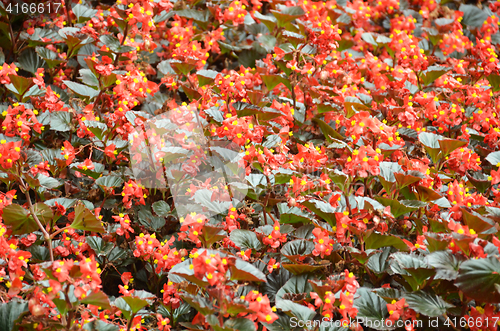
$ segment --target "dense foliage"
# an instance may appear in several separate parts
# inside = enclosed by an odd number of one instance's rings
[[[500,2],[463,3],[459,0],[330,0],[326,1],[244,0],[85,0],[64,2],[1,0],[0,13],[0,330],[258,330],[437,329],[445,329],[498,330],[500,295],[500,190],[500,84],[498,53]],[[236,182],[196,178],[216,153],[243,174]],[[183,182],[184,200],[176,200],[180,186],[164,180],[173,177]],[[311,323],[324,319],[338,322],[330,325]],[[218,146],[230,141],[236,151]]]

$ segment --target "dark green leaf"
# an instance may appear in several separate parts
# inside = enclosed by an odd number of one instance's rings
[[[380,175],[384,180],[388,182],[393,183],[396,181],[395,173],[399,173],[403,171],[401,167],[398,163],[394,162],[381,162],[380,165]]]
[[[206,113],[216,121],[219,123],[222,123],[224,119],[223,114],[222,112],[215,107],[212,107],[204,111]]]
[[[57,310],[62,314],[66,314],[69,308],[69,306],[66,300],[60,298],[56,298],[52,300],[56,306]]]
[[[469,228],[479,233],[490,233],[489,231],[490,229],[494,231],[493,233],[496,233],[496,229],[491,229],[496,225],[493,221],[474,212],[470,213],[465,209],[461,207],[464,222]]]
[[[460,265],[458,278],[456,280],[455,285],[469,297],[484,302],[500,302],[500,292],[497,291],[495,285],[500,284],[500,263],[496,257],[487,257],[489,258],[476,259],[472,259],[464,262]]]
[[[385,300],[389,302],[392,302],[392,300],[399,300],[403,295],[404,291],[391,288],[380,288],[378,289],[374,289],[374,292]]]
[[[229,208],[232,202],[226,201],[212,201],[211,199],[212,195],[212,191],[205,189],[198,189],[194,195],[194,200],[199,204],[209,209],[209,210],[219,214],[226,212]]]
[[[470,182],[477,188],[479,192],[484,193],[491,187],[491,181],[488,180],[488,176],[481,172],[472,172],[472,174],[468,173],[467,171],[466,175]]]
[[[416,186],[419,196],[419,200],[423,202],[434,201],[439,199],[443,197],[432,189],[428,187],[420,185]]]
[[[295,19],[300,17],[305,14],[304,9],[303,11],[302,7],[297,6],[295,7],[286,7],[280,11],[274,10],[270,10],[270,11],[276,18],[278,25],[278,27],[283,27],[288,23],[294,20]]]
[[[262,291],[263,294],[267,294],[270,301],[274,303],[276,294],[285,284],[289,280],[291,276],[290,272],[282,268],[281,268],[267,276],[267,282],[261,285]]]
[[[96,180],[96,184],[102,187],[108,188],[117,187],[121,187],[123,183],[123,179],[117,176],[111,175],[107,176],[100,177]]]
[[[218,73],[217,71],[211,70],[207,70],[203,69],[205,70],[198,70],[196,74],[198,78],[200,88],[201,87],[205,85],[210,84],[214,81],[214,80]]]
[[[72,228],[80,230],[96,232],[105,232],[101,224],[101,221],[96,218],[94,214],[87,208],[81,202],[75,208],[75,217],[73,222],[71,225]]]
[[[158,216],[162,216],[163,217],[169,214],[171,209],[167,202],[163,201],[156,201],[152,206],[153,210]]]
[[[421,76],[422,82],[423,80],[424,85],[428,85],[435,81],[435,80],[443,75],[449,71],[448,68],[440,66],[431,66],[424,71],[422,72]]]
[[[259,120],[266,121],[271,120],[278,117],[283,116],[283,113],[279,111],[272,108],[267,107],[261,108],[260,107],[245,103],[237,102],[234,106],[236,110],[239,117],[242,117],[256,115]]]
[[[313,217],[308,213],[303,211],[297,207],[289,207],[287,203],[281,203],[277,205],[280,215],[280,223],[284,224],[288,223],[292,224],[299,223],[310,223]]]
[[[486,160],[490,162],[491,164],[495,166],[499,166],[500,164],[500,151],[496,151],[498,152],[493,152],[487,155]]]
[[[361,37],[364,41],[374,46],[378,46],[378,45],[374,38],[372,33],[370,33],[366,32],[368,33],[363,33]]]
[[[296,48],[299,44],[304,43],[305,39],[305,38],[302,34],[296,33],[286,30],[282,32],[282,36],[288,41]]]
[[[28,302],[15,299],[14,300],[4,303],[0,305],[0,330],[10,331],[14,328],[16,321],[24,312],[28,312]]]
[[[290,315],[297,317],[298,320],[305,321],[309,321],[313,319],[316,314],[316,312],[307,307],[289,300],[281,300],[276,303],[276,307],[284,312],[292,313]]]
[[[78,78],[82,79],[82,81],[84,84],[96,87],[99,87],[99,81],[95,74],[89,69],[80,69],[79,74],[80,72],[81,77]]]
[[[297,259],[305,257],[312,254],[315,246],[313,242],[303,239],[298,239],[286,243],[281,250],[281,254],[282,254],[292,261],[296,261]]]
[[[93,9],[80,4],[76,4],[72,9],[73,12],[77,18],[77,22],[79,23],[83,23],[94,17],[97,14],[98,10]]]
[[[22,53],[19,58],[19,67],[33,74],[36,74],[38,68],[43,68],[45,64],[45,61],[42,59],[40,57],[32,48],[29,48]]]
[[[328,203],[324,201],[311,199],[311,200],[301,203],[318,216],[327,221],[330,225],[335,226],[336,224],[335,209]]]
[[[443,140],[438,140],[439,146],[440,146],[443,157],[445,157],[458,148],[462,147],[467,145],[468,143],[464,141],[453,139],[441,139]]]
[[[139,223],[154,231],[158,231],[159,230],[165,225],[166,221],[164,217],[158,216],[153,216],[149,207],[143,207],[139,210],[138,215],[138,217]]]
[[[199,11],[195,9],[183,9],[185,10],[181,10],[175,11],[175,14],[188,19],[193,19],[194,21],[203,22],[208,22],[210,15],[209,11],[207,10],[203,11]]]
[[[214,243],[223,239],[227,237],[227,234],[222,227],[217,226],[213,226],[205,224],[202,229],[202,233],[200,239],[205,247],[209,247]]]
[[[380,197],[375,197],[375,199],[383,205],[385,206],[389,206],[391,212],[394,216],[396,218],[413,211],[418,210],[418,207],[407,206],[403,204],[399,201],[395,199],[392,199]]]
[[[421,314],[431,317],[437,317],[447,313],[450,308],[454,308],[455,306],[445,301],[439,296],[422,291],[418,291],[416,292],[404,295],[406,301],[412,309]]]
[[[104,165],[100,163],[94,162],[93,161],[94,168],[93,170],[81,168],[77,167],[83,163],[73,163],[69,166],[74,170],[91,177],[95,179],[97,179],[102,176],[101,175],[104,170]]]
[[[189,267],[191,263],[191,258],[176,265],[170,270],[169,275],[169,279],[175,282],[180,282],[185,279],[199,286],[204,287],[208,286],[208,282],[200,279],[194,276],[194,270]]]
[[[280,288],[280,289],[276,294],[276,302],[283,300],[284,295],[288,293],[291,294],[304,294],[306,297],[313,290],[312,285],[308,282],[309,276],[305,274],[301,275],[294,276],[287,281],[284,286]]]
[[[32,255],[30,259],[30,261],[34,262],[35,263],[45,262],[50,259],[49,251],[47,247],[42,246],[38,245],[32,245],[27,249]]]
[[[266,86],[267,90],[272,90],[281,83],[282,83],[288,88],[291,90],[291,86],[290,82],[287,78],[277,75],[261,75],[261,78]]]
[[[231,279],[234,280],[261,282],[265,282],[266,278],[264,274],[258,269],[251,264],[241,259],[236,259],[235,264],[230,266],[231,275]]]
[[[192,307],[203,315],[213,314],[216,310],[214,308],[204,297],[197,295],[197,296],[186,293],[182,293],[184,294],[181,294],[182,299],[185,301]]]
[[[366,288],[362,287],[357,290],[356,295],[360,296],[354,300],[354,307],[358,309],[357,317],[362,318],[367,321],[367,325],[380,331],[380,328],[375,328],[376,325],[385,324],[383,322],[388,313],[386,306],[386,302],[379,296],[371,291],[371,289]],[[381,329],[385,329],[384,327]]]
[[[130,46],[122,45],[120,44],[119,40],[115,37],[109,34],[105,34],[107,35],[101,35],[99,39],[102,43],[112,51],[115,53],[126,53],[135,50],[135,48]]]
[[[53,189],[60,187],[62,184],[60,181],[55,178],[47,176],[43,174],[39,173],[36,177],[36,180],[38,180],[39,185],[46,188]]]
[[[261,46],[268,52],[272,52],[275,46],[277,41],[275,37],[271,35],[267,34],[263,34],[257,39]]]
[[[160,23],[169,19],[175,15],[175,12],[173,11],[165,10],[160,13],[160,14],[155,16],[154,19],[155,24]]]
[[[407,175],[399,173],[395,173],[394,176],[395,177],[398,184],[399,189],[401,189],[417,182],[423,179],[417,176]]]
[[[354,247],[347,247],[347,251],[349,251],[352,256],[362,264],[365,264],[369,258],[373,255],[377,253],[377,250],[371,249],[367,251],[361,251],[358,249]],[[375,267],[377,268],[376,264]]]
[[[141,299],[137,297],[128,296],[126,297],[122,297],[124,301],[128,304],[132,313],[134,314],[138,312],[143,308],[148,305],[148,302],[145,300]]]
[[[480,9],[475,5],[469,5],[461,4],[458,10],[464,13],[462,23],[468,26],[475,27],[477,28],[482,26],[484,21],[488,18],[488,14],[482,10]]]
[[[108,255],[113,248],[114,246],[115,245],[111,242],[105,242],[101,237],[93,236],[87,236],[86,238],[86,242],[95,253],[98,256],[104,255]]]
[[[176,60],[172,60],[171,62],[170,60],[170,65],[174,71],[178,74],[186,75],[190,73],[192,70],[196,68],[196,65],[192,63],[181,62],[181,61]]]
[[[461,255],[455,255],[450,252],[446,251],[436,251],[426,256],[426,261],[428,265],[434,267],[436,271],[435,279],[455,280],[457,277],[459,268],[464,259]]]
[[[384,235],[376,233],[372,231],[367,231],[364,239],[365,241],[365,245],[366,249],[376,249],[389,246],[392,246],[402,251],[409,251],[409,249],[402,239],[393,235]]]
[[[252,321],[247,318],[232,318],[227,320],[226,320],[223,325],[224,328],[228,328],[237,331],[255,331],[256,329],[255,325]]]
[[[391,251],[391,247],[385,247],[382,252],[380,252],[376,253],[369,258],[366,265],[371,271],[376,273],[379,274],[384,273],[388,268],[389,267],[388,258]]]
[[[491,74],[486,77],[491,86],[491,90],[494,92],[496,92],[500,90],[500,75],[492,74]]]
[[[115,246],[107,256],[107,260],[110,262],[114,262],[116,261],[125,259],[128,256],[127,251],[116,246]]]
[[[262,244],[258,239],[255,232],[247,230],[239,229],[235,229],[230,234],[230,240],[234,242],[236,246],[242,249],[253,249],[258,250],[262,248]]]
[[[59,111],[51,113],[50,120],[50,125],[52,130],[56,131],[65,132],[70,130],[71,128],[71,113],[63,111]]]
[[[35,214],[39,220],[42,224],[47,224],[53,217],[53,213],[51,208],[47,205],[42,202],[37,202],[33,207]]]
[[[315,118],[314,117],[313,122],[319,125],[319,126],[327,141],[327,142],[331,143],[336,142],[331,138],[342,140],[345,138],[344,137],[329,125],[321,119]]]
[[[254,13],[255,17],[256,18],[264,24],[269,30],[269,32],[273,32],[275,27],[276,27],[277,21],[277,19],[273,16],[268,15],[264,15],[257,11]]]
[[[113,324],[107,323],[104,321],[98,319],[84,324],[83,329],[89,331],[119,331],[119,327],[118,326]]]
[[[128,320],[129,319],[130,319],[132,315],[130,306],[129,305],[124,299],[123,297],[119,297],[113,302],[113,306],[117,307],[122,313],[123,317]]]
[[[171,60],[167,60],[160,62],[157,67],[158,70],[164,75],[175,75],[176,73],[173,69],[170,64]]]
[[[19,97],[25,94],[31,87],[35,85],[33,78],[27,78],[11,74],[8,76],[12,83],[5,86]],[[13,89],[8,87],[10,86],[14,88]]]
[[[88,86],[70,81],[66,80],[62,81],[67,85],[67,87],[75,93],[79,95],[84,97],[88,97],[91,99],[96,98],[99,93],[99,91]]]
[[[435,275],[436,271],[432,269],[426,268],[405,268],[405,271],[409,272],[409,276],[407,275],[403,275],[403,278],[409,282],[410,286],[415,290],[416,290],[423,285],[426,280]]]
[[[401,252],[398,252],[391,255],[393,259],[391,266],[392,271],[397,274],[405,275],[409,275],[409,272],[406,271],[406,269],[411,268],[415,269],[422,268],[428,268],[428,266],[425,262],[421,256],[414,254],[409,254]]]
[[[326,264],[319,264],[315,265],[309,264],[284,263],[281,264],[281,266],[292,273],[292,274],[297,275],[308,273],[313,273],[319,270],[323,269],[327,267],[332,263],[328,262],[324,263]]]
[[[101,291],[99,292],[94,292],[89,295],[83,299],[82,298],[81,303],[94,305],[95,306],[100,307],[103,309],[110,309],[111,307],[107,295]]]
[[[38,226],[32,217],[29,217],[28,211],[21,206],[17,204],[11,204],[3,208],[3,212],[2,216],[4,224],[11,228],[14,235],[19,235],[27,233],[31,233],[38,230]]]

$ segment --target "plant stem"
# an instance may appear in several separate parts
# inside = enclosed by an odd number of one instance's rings
[[[120,44],[122,47],[124,43],[128,34],[128,30],[129,28],[128,21],[124,30],[124,33],[122,41],[121,40]],[[119,53],[117,53],[113,65],[115,67],[117,66],[119,57],[120,57]]]
[[[69,2],[70,1],[66,0],[64,2],[64,7],[65,9],[68,22],[68,24],[71,28],[72,26],[72,22],[71,17],[69,13],[68,4],[69,6]]]
[[[15,57],[16,49],[16,41],[14,37],[14,33],[13,32],[11,23],[9,18],[8,23],[9,21],[9,30],[11,37],[12,45],[11,52],[13,57]]]
[[[70,226],[68,226],[63,228],[62,228],[51,234],[50,237],[52,239],[57,235],[65,230],[70,228]]]
[[[29,186],[25,185],[24,181],[21,179],[23,189],[25,193],[29,206],[30,213],[40,229],[44,236],[44,238],[48,245],[51,261],[52,262],[54,262],[54,259],[52,247],[52,241],[51,237],[38,218],[34,210],[29,193]]]
[[[66,303],[69,307],[69,311],[68,316],[66,327],[67,330],[70,330],[71,326],[71,323],[73,319],[73,306],[70,300],[69,299],[69,289],[70,285],[69,284],[66,286],[65,293],[65,299]]]
[[[419,74],[415,71],[413,72],[415,73],[418,85],[419,91],[422,91],[422,86],[421,86]]]
[[[130,331],[131,325],[132,327],[132,322],[135,316],[135,314],[132,314],[128,322],[127,327],[127,331]]]
[[[448,320],[451,326],[454,330],[459,331],[459,330],[447,315],[448,314],[443,314],[444,317],[446,317],[444,318]]]

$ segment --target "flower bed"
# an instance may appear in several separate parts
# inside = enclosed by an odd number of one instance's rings
[[[219,331],[453,329],[496,330],[500,319],[500,226],[500,177],[499,62],[498,58],[500,2],[466,3],[444,0],[359,1],[272,1],[66,0],[62,2],[1,0],[0,13],[0,330],[210,330]]]

